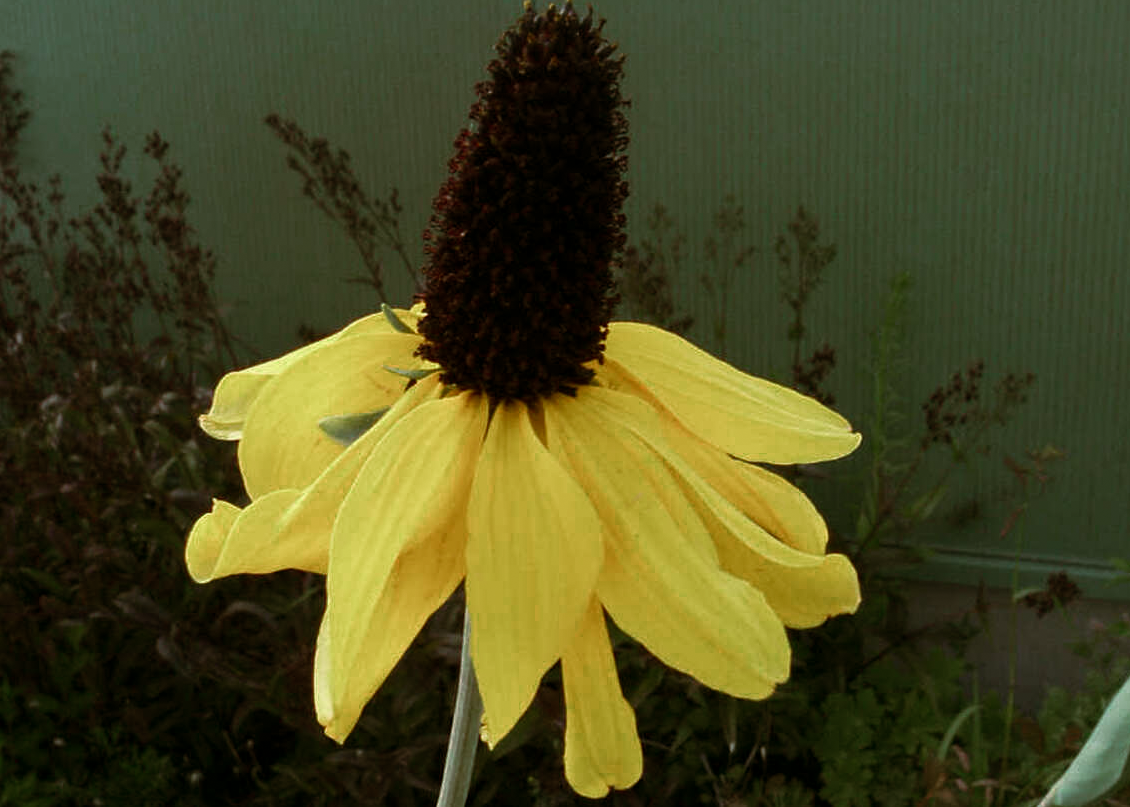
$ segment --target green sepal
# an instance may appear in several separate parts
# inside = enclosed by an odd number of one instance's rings
[[[381,305],[381,312],[394,330],[401,333],[416,333],[400,319],[393,308],[382,302]]]
[[[383,369],[398,375],[417,381],[421,380],[438,371],[439,367],[433,368],[428,368],[408,369],[395,367],[385,364]]]
[[[1106,797],[1112,795],[1130,779],[1130,678],[1128,678],[1111,701],[1087,741],[1061,778],[1052,787],[1039,806],[1074,807],[1096,804]]]
[[[319,421],[319,426],[325,434],[338,443],[344,446],[350,445],[367,431],[390,409],[389,405],[373,411],[352,414],[328,416],[323,418]]]

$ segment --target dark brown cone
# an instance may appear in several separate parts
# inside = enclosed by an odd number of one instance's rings
[[[441,365],[444,384],[486,392],[493,400],[518,399],[529,401],[560,391],[569,392],[593,378],[585,363],[600,359],[614,302],[611,263],[624,244],[622,204],[628,192],[625,180],[627,128],[619,86],[623,60],[601,36],[603,21],[594,25],[591,13],[580,19],[570,5],[536,14],[528,3],[525,12],[495,47],[499,55],[489,66],[490,80],[479,84],[470,126],[459,135],[449,177],[437,195],[428,233],[425,300],[427,313],[419,328],[425,340],[418,354]]]

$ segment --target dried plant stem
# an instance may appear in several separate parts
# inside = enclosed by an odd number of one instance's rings
[[[454,715],[437,807],[464,807],[470,786],[481,725],[482,703],[475,676],[470,653],[470,619],[469,610],[465,610],[460,671]]]

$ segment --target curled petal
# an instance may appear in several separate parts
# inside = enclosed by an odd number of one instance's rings
[[[543,674],[557,661],[588,605],[603,557],[599,519],[583,491],[537,437],[525,403],[504,401],[495,407],[476,470],[467,511],[467,596],[472,626],[472,654],[486,717],[488,743],[492,746],[508,733],[531,702]]]
[[[791,389],[746,374],[667,331],[635,322],[612,322],[610,328],[605,356],[624,366],[692,432],[725,451],[748,460],[782,464],[805,463],[842,457],[856,448],[861,440],[846,420],[818,402]]]
[[[353,322],[340,331],[275,359],[225,374],[216,387],[210,411],[198,418],[202,429],[213,438],[225,440],[238,440],[242,438],[243,425],[250,407],[268,382],[292,364],[347,336],[392,332],[384,315],[369,315]],[[395,313],[405,322],[414,328],[420,317],[415,308],[410,311],[395,309]]]
[[[577,631],[561,659],[566,709],[565,756],[564,760],[566,777],[575,791],[588,798],[603,798],[610,788],[625,789],[635,784],[642,774],[642,751],[633,710],[622,694],[602,609],[593,598]]]
[[[328,416],[373,410],[393,403],[404,391],[404,380],[382,369],[382,363],[409,361],[420,340],[413,334],[386,333],[343,337],[290,364],[260,392],[247,415],[238,451],[239,462],[248,494],[253,499],[279,488],[306,488],[342,452],[343,448],[319,427],[319,421]]]
[[[256,500],[244,511],[224,502],[216,502],[212,513],[201,518],[189,536],[186,553],[190,573],[198,583],[236,573],[265,573],[284,568],[298,568],[321,573],[327,570],[330,541],[334,524],[343,500],[378,443],[399,420],[422,402],[435,398],[440,390],[438,380],[433,378],[416,385],[402,396],[379,423],[352,444],[307,489],[274,491]]]
[[[328,555],[328,535],[319,540],[306,536],[290,536],[288,540],[278,540],[277,522],[302,493],[292,489],[272,491],[242,510],[222,501],[215,501],[212,511],[198,519],[190,533],[186,547],[186,563],[190,574],[195,581],[201,583],[237,573],[268,573],[289,568],[325,573]]]
[[[330,736],[341,741],[350,733],[365,703],[378,688],[428,616],[463,577],[466,501],[487,421],[487,403],[480,395],[466,394],[422,403],[391,427],[373,449],[341,505],[332,531],[326,605],[317,652],[316,666],[319,718]]]

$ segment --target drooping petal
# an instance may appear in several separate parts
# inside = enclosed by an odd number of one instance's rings
[[[269,361],[225,374],[216,387],[210,411],[198,418],[202,429],[213,438],[224,440],[241,440],[245,418],[252,404],[269,381],[295,362],[346,336],[350,336],[392,332],[391,326],[383,315],[375,314],[358,319],[338,332]],[[420,316],[416,311],[395,310],[402,320],[414,327]]]
[[[341,338],[289,365],[261,391],[247,414],[237,455],[248,494],[255,499],[274,489],[307,487],[344,449],[319,428],[318,422],[326,416],[373,410],[392,403],[403,393],[405,380],[383,369],[385,363],[409,363],[420,338],[412,334],[386,333]]]
[[[766,698],[789,673],[790,650],[782,623],[757,590],[721,569],[712,538],[664,460],[652,447],[611,418],[601,400],[615,393],[593,388],[580,388],[575,400],[559,401],[560,395],[545,402],[547,436],[552,453],[566,459],[596,508],[605,528],[606,554],[597,589],[599,599],[620,627],[635,637],[665,663],[691,675],[708,686],[744,698]]]
[[[278,540],[277,522],[301,494],[299,490],[285,489],[269,493],[242,510],[222,501],[215,501],[212,512],[201,517],[191,530],[186,546],[186,562],[190,574],[196,582],[202,583],[233,574],[244,573],[262,574],[289,568],[325,573],[328,554],[328,536],[290,536],[290,540]]]
[[[467,596],[471,617],[472,656],[484,705],[490,747],[508,733],[531,702],[543,674],[557,661],[575,630],[592,594],[603,557],[599,520],[585,493],[538,439],[525,403],[504,401],[495,408],[476,470],[467,511]]]
[[[487,421],[487,403],[482,396],[466,393],[420,404],[392,426],[374,448],[341,505],[332,534],[327,585],[327,604],[317,651],[322,657],[316,664],[319,717],[329,735],[341,741],[348,735],[364,707],[430,614],[462,578],[466,503]]]
[[[445,531],[432,534],[398,557],[387,575],[379,594],[374,596],[372,604],[363,614],[369,623],[362,625],[361,653],[351,655],[334,640],[345,619],[340,609],[326,612],[319,632],[315,655],[314,693],[316,714],[327,735],[338,742],[344,742],[356,724],[365,706],[387,677],[432,613],[445,603],[463,578],[465,533],[454,523]]]
[[[269,493],[242,510],[224,502],[216,502],[212,513],[203,516],[191,532],[185,550],[190,573],[198,583],[237,573],[264,573],[284,568],[299,568],[324,574],[327,568],[331,535],[337,514],[350,487],[377,444],[402,417],[421,403],[435,397],[442,387],[434,376],[419,383],[402,395],[378,423],[350,446],[307,488],[301,491],[289,489]]]
[[[621,364],[645,385],[692,432],[725,451],[748,460],[783,464],[804,463],[837,458],[850,453],[861,442],[847,421],[818,402],[795,391],[742,372],[670,332],[640,323],[612,322],[604,356]]]
[[[662,424],[664,414],[639,397],[597,388],[589,390],[590,407],[599,410],[606,423],[613,425],[625,432],[632,432],[660,457],[684,488],[684,495],[697,509],[712,535],[717,531],[724,530],[749,549],[773,563],[789,567],[814,567],[820,564],[820,557],[796,549],[778,539],[759,523],[749,518],[704,479],[667,440]],[[726,457],[722,452],[707,445],[707,449],[716,457]]]
[[[561,658],[566,710],[565,750],[564,761],[566,777],[575,791],[588,798],[601,798],[612,788],[625,789],[635,784],[642,774],[642,751],[633,710],[622,694],[601,605],[593,598],[572,640]]]
[[[666,413],[649,408],[648,398],[594,390],[610,420],[635,433],[658,452],[667,444],[674,451],[664,455],[713,539],[723,569],[755,586],[786,625],[793,627],[811,627],[836,614],[854,611],[860,601],[858,578],[848,559],[841,555],[823,556],[828,534],[823,519],[803,493],[771,473],[733,459],[690,434]],[[733,503],[743,505],[740,512]]]
[[[278,525],[281,537],[300,536],[324,536],[328,544],[339,511],[344,500],[359,474],[385,436],[398,422],[423,403],[436,399],[442,390],[438,378],[433,376],[423,380],[405,392],[374,426],[349,446],[302,494],[281,516]],[[387,461],[396,462],[396,457],[386,457]]]
[[[857,573],[846,556],[839,554],[824,555],[819,566],[811,568],[783,567],[767,561],[727,535],[715,539],[721,562],[724,569],[748,582],[761,592],[785,625],[796,628],[809,628],[823,623],[828,617],[855,611],[860,602],[860,588]]]
[[[823,554],[828,538],[828,530],[823,517],[803,492],[778,475],[754,465],[735,460],[686,431],[680,424],[673,420],[664,422],[663,436],[679,456],[721,496],[735,505],[749,518],[761,526],[776,538],[803,553]]]

